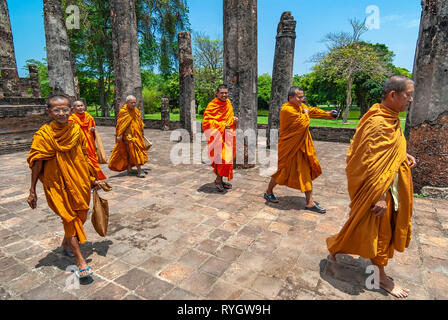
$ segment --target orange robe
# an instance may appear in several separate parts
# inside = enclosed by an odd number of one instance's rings
[[[216,174],[223,177],[227,177],[230,182],[233,178],[233,161],[236,155],[236,138],[235,131],[237,127],[234,121],[234,115],[233,108],[229,99],[225,102],[215,98],[208,105],[204,113],[202,127],[208,141],[208,155],[215,173]],[[231,126],[230,130],[225,129],[226,125]]]
[[[135,106],[133,110],[129,111],[127,105],[124,105],[119,112],[117,119],[116,133],[116,137],[123,135],[123,140],[120,142],[117,141],[109,159],[109,168],[113,171],[121,172],[127,170],[128,166],[143,165],[148,161],[148,154],[143,139],[143,132],[144,124],[139,110]]]
[[[86,138],[87,142],[87,151],[91,162],[95,168],[97,172],[99,180],[104,180],[107,178],[102,171],[99,165],[98,158],[96,151],[96,147],[94,134],[89,130],[93,127],[95,127],[95,122],[93,117],[89,113],[85,112],[82,114],[74,113],[69,117],[69,122],[74,122],[78,124],[81,128]]]
[[[400,120],[397,113],[380,104],[375,104],[360,121],[347,154],[347,164],[346,171],[348,183],[348,190],[351,201],[349,218],[338,234],[327,239],[327,247],[332,254],[342,253],[358,255],[371,260],[375,265],[386,266],[389,259],[393,257],[394,249],[402,252],[409,246],[411,235],[411,221],[413,201],[413,191],[411,171],[407,161],[406,141],[401,129]],[[387,211],[382,218],[375,217],[371,211],[371,207],[379,201],[386,192]],[[393,200],[389,190],[395,178],[398,172],[398,211],[395,211]]]
[[[282,105],[280,116],[280,133],[278,143],[278,171],[272,175],[278,185],[285,185],[291,188],[297,189],[304,193],[312,190],[312,181],[321,175],[322,171],[316,155],[314,144],[309,130],[310,118],[315,118],[332,119],[332,116],[325,111],[318,108],[310,108],[303,104],[297,107],[294,106],[288,102]],[[309,114],[304,113],[304,109],[309,109]]]
[[[80,127],[76,123],[60,124],[53,120],[50,124],[45,124],[35,133],[30,151],[27,160],[31,169],[37,160],[43,160],[43,169],[39,177],[42,183],[49,207],[62,218],[66,238],[77,236],[81,243],[87,241],[83,225],[86,220],[89,207],[92,182],[96,180],[96,172],[88,157],[86,139]]]

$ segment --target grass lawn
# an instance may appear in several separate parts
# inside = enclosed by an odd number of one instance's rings
[[[355,108],[350,111],[347,124],[343,124],[341,120],[311,119],[310,126],[315,127],[326,127],[349,128],[356,128],[359,121],[360,111]],[[258,110],[258,124],[268,124],[268,118],[269,110]],[[161,113],[156,113],[154,114],[145,114],[145,119],[150,119],[161,120]],[[400,117],[403,131],[405,127],[406,112],[400,113]],[[177,112],[177,114],[170,113],[170,121],[180,121],[180,116]],[[96,116],[95,107],[89,107],[88,111],[92,116]],[[320,108],[329,111],[334,109],[332,107],[321,106]],[[202,121],[203,115],[197,114],[196,117],[197,121]],[[114,113],[112,112],[110,117],[114,117]],[[98,115],[100,117],[100,110]]]

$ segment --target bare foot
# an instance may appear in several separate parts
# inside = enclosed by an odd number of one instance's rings
[[[334,255],[330,252],[327,258],[329,261],[336,264],[337,262],[335,255]]]
[[[402,288],[394,283],[389,277],[385,276],[380,279],[380,287],[389,293],[393,296],[397,298],[407,298],[409,294],[410,290],[403,288]]]

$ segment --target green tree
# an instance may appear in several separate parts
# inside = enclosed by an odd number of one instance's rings
[[[216,89],[219,84],[223,83],[223,44],[221,40],[212,40],[206,35],[202,33],[198,33],[193,36],[193,48],[195,87],[195,94],[196,104],[200,113],[204,110],[207,105],[215,96]]]
[[[271,93],[272,79],[272,78],[269,74],[265,73],[258,77],[258,108],[264,110],[269,110]]]

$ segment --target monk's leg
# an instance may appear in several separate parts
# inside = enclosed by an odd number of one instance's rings
[[[271,179],[269,183],[268,187],[266,191],[267,195],[271,195],[273,194],[273,190],[277,184],[274,178],[271,177]]]
[[[70,242],[68,238],[64,237],[62,242],[61,246],[64,251],[65,254],[71,257],[74,257],[73,252],[72,253]]]
[[[78,239],[77,237],[70,237],[72,238],[68,238],[68,242],[69,242],[73,252],[75,259],[76,264],[79,270],[86,269],[88,266],[81,252]],[[80,272],[80,276],[84,276],[90,273],[89,269],[84,271]]]
[[[378,234],[377,249],[377,256],[370,261],[379,268],[380,276],[380,287],[394,296],[398,298],[405,298],[409,295],[409,290],[401,287],[394,283],[394,281],[386,275],[384,268],[388,265],[388,260],[393,257],[394,250],[391,241],[393,233],[392,229],[393,219],[393,210],[394,204],[390,193],[389,191],[386,197],[387,208],[385,213],[380,219]]]
[[[314,207],[315,204],[313,200],[312,193],[312,189],[311,191],[307,191],[305,192],[306,202],[306,207],[310,208]]]
[[[394,283],[394,281],[386,275],[384,268],[384,266],[378,266],[380,275],[380,287],[392,295],[397,298],[407,298],[409,294],[410,290],[405,288],[403,288]]]

